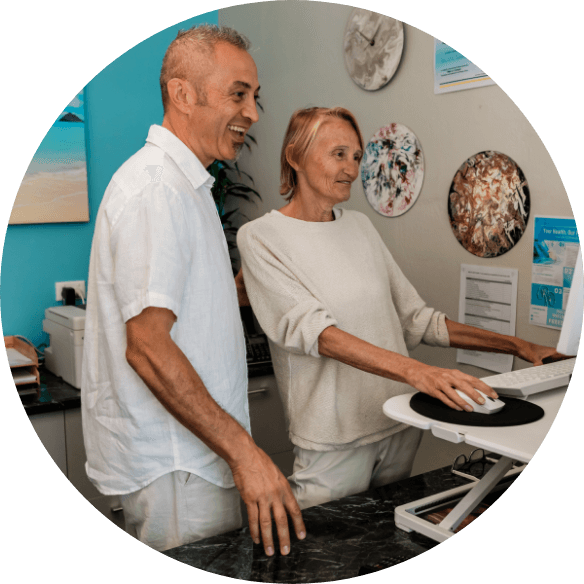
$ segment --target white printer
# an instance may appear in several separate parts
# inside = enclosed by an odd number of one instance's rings
[[[43,331],[50,335],[50,346],[45,349],[45,365],[47,369],[71,385],[79,389],[81,385],[81,375],[85,322],[85,310],[75,305],[50,307],[45,310],[45,318],[43,322]]]

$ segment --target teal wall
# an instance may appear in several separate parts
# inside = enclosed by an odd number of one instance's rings
[[[4,335],[23,335],[37,345],[49,339],[42,329],[45,308],[55,305],[55,281],[87,280],[91,242],[97,213],[102,197],[111,177],[120,165],[143,145],[150,125],[162,122],[162,109],[158,80],[162,59],[166,49],[179,30],[201,23],[218,24],[218,12],[214,11],[185,21],[152,36],[124,54],[99,73],[86,87],[87,155],[90,222],[73,224],[13,225],[7,227],[1,267],[1,316]]]

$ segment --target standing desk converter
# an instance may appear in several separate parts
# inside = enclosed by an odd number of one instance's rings
[[[567,386],[529,396],[527,400],[540,406],[545,412],[544,417],[535,422],[517,426],[495,427],[481,427],[441,422],[416,413],[410,406],[410,400],[415,392],[391,398],[383,406],[384,413],[390,418],[424,430],[430,430],[434,436],[455,443],[465,443],[502,456],[487,473],[478,481],[396,507],[395,512],[395,520],[396,526],[408,532],[415,531],[440,542],[444,541],[453,535],[460,524],[480,503],[486,495],[495,490],[504,478],[513,476],[521,472],[521,468],[514,468],[516,462],[528,463],[538,449],[550,428],[559,410],[567,388]],[[421,517],[421,512],[426,513],[457,501],[451,512],[437,525]]]

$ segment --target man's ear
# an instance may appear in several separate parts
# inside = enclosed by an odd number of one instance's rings
[[[194,104],[196,103],[196,99],[195,90],[189,82],[183,79],[177,78],[172,78],[167,84],[167,88],[170,102],[180,111],[185,114],[190,113]]]

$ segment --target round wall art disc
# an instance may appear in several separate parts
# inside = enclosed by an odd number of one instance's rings
[[[381,128],[377,132],[366,146],[361,171],[361,175],[365,194],[368,201],[375,211],[387,217],[393,217],[401,215],[411,208],[417,199],[423,183],[424,167],[424,158],[420,143],[414,133],[404,125],[397,123],[392,123]]]
[[[527,182],[523,173],[516,163],[510,157],[495,151],[483,151],[469,158],[458,170],[454,177],[449,191],[448,209],[451,226],[456,237],[463,247],[476,256],[487,258],[500,256],[510,250],[519,240],[525,231],[530,211],[530,197]]]

